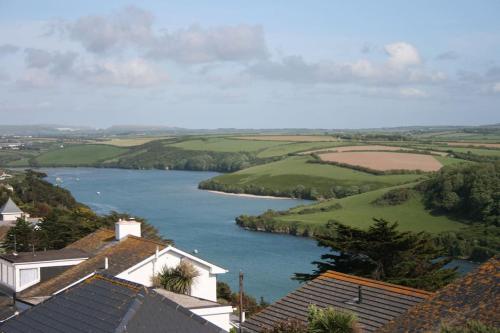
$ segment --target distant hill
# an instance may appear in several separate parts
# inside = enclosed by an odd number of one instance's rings
[[[303,128],[248,129],[228,128],[206,129],[190,129],[172,126],[150,125],[116,125],[102,129],[80,126],[50,124],[28,125],[0,125],[0,136],[13,136],[58,137],[62,136],[87,137],[101,137],[127,135],[192,135],[215,134],[313,134],[317,135],[338,133],[336,134],[347,133],[371,133],[410,134],[417,135],[423,133],[454,132],[471,133],[482,132],[487,133],[500,132],[500,123],[477,126],[416,126],[348,129],[322,128],[313,129]]]

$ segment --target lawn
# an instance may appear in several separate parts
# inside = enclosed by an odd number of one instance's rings
[[[110,145],[120,147],[130,147],[137,146],[156,140],[164,139],[168,139],[172,137],[122,137],[124,138],[119,138],[105,139],[101,141],[96,141],[92,143]]]
[[[361,228],[366,228],[373,223],[372,218],[382,218],[392,221],[397,221],[401,230],[410,231],[426,231],[432,233],[437,233],[450,230],[456,230],[464,226],[464,224],[451,220],[445,216],[436,216],[431,214],[422,204],[420,195],[416,194],[408,201],[402,204],[393,206],[376,206],[370,203],[392,188],[386,188],[339,199],[334,199],[315,204],[308,206],[304,206],[292,209],[290,214],[280,216],[276,218],[280,224],[290,224],[295,221],[303,228],[307,226],[311,229],[324,225],[330,220],[335,220],[353,226]],[[298,214],[299,211],[305,208],[316,208],[330,206],[336,203],[340,203],[341,208],[323,212],[318,212]]]
[[[325,149],[341,145],[346,143],[338,142],[298,142],[296,143],[288,143],[275,146],[266,149],[259,152],[257,156],[261,158],[279,156],[281,156],[293,153],[322,149]]]
[[[332,187],[337,186],[351,187],[352,186],[364,186],[365,190],[376,189],[411,182],[423,176],[422,175],[410,174],[388,175],[376,175],[332,165],[313,163],[306,163],[311,158],[308,156],[293,156],[279,161],[252,167],[231,174],[227,174],[215,177],[217,181],[224,184],[237,185],[247,185],[252,184],[272,189],[283,190],[294,188],[299,185],[303,185],[309,187],[314,187],[322,193],[329,192]]]
[[[88,144],[86,145],[79,145],[67,146],[63,148],[58,148],[42,154],[35,159],[41,166],[70,166],[89,165],[105,161],[116,157],[127,152],[129,149],[114,146],[98,144]]]

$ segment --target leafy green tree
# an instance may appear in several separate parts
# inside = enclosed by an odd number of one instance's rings
[[[425,202],[428,207],[437,211],[474,221],[485,222],[499,226],[500,224],[500,161],[489,163],[478,163],[444,167],[429,179],[418,186],[424,197]]]
[[[435,243],[428,233],[422,232],[418,233],[397,231],[398,224],[381,219],[374,219],[374,223],[366,230],[351,227],[334,221],[329,222],[324,233],[316,237],[319,246],[329,248],[330,252],[321,256],[322,261],[313,262],[318,267],[312,274],[302,273],[296,273],[294,278],[304,281],[314,278],[328,270],[335,270],[341,272],[428,290],[436,290],[447,284],[457,276],[455,270],[442,268],[451,260],[439,259],[444,252]]]
[[[337,310],[331,307],[321,309],[314,305],[311,305],[309,309],[308,324],[308,333],[353,333],[358,332],[357,321],[356,317],[354,314],[344,311]]]
[[[8,251],[12,251],[23,252],[32,251],[32,246],[36,244],[38,235],[35,234],[35,231],[32,225],[24,219],[18,218],[16,224],[9,229],[2,245],[3,248]]]

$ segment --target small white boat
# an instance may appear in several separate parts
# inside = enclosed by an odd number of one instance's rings
[[[96,192],[97,195],[101,195],[101,192],[99,191]]]
[[[198,254],[199,251],[196,249],[194,249],[193,252],[194,254]]]

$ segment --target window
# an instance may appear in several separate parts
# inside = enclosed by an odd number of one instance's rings
[[[38,270],[37,268],[34,268],[30,269],[20,269],[20,286],[23,286],[34,282],[38,280]]]

